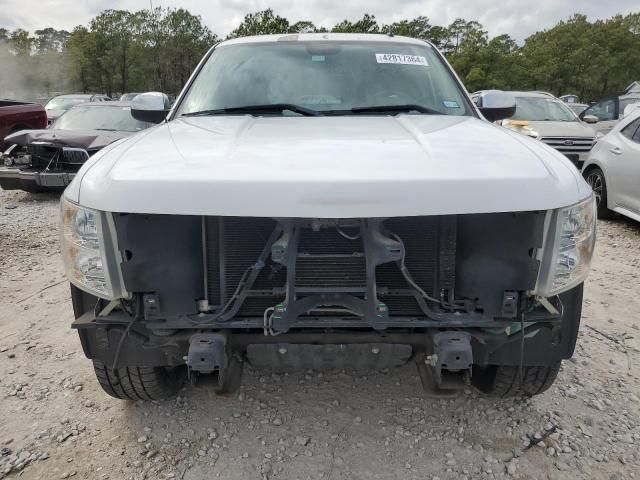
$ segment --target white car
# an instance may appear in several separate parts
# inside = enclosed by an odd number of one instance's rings
[[[640,222],[640,109],[634,109],[628,114],[606,135],[599,140],[593,149],[583,169],[583,175],[594,191],[597,201],[599,218],[606,218],[614,211]]]
[[[140,94],[132,101],[132,113],[138,120],[159,122],[157,126],[109,146],[89,159],[64,193],[62,201],[62,247],[78,330],[85,355],[93,361],[97,378],[107,394],[124,399],[156,399],[174,394],[186,379],[211,374],[220,393],[237,389],[244,362],[276,369],[334,368],[379,369],[414,361],[429,393],[446,396],[471,384],[492,396],[533,395],[545,391],[554,382],[562,360],[572,357],[580,321],[583,283],[589,269],[595,238],[595,201],[589,186],[565,156],[545,144],[490,123],[513,114],[516,101],[505,92],[485,91],[476,107],[442,54],[429,42],[397,36],[323,33],[248,37],[221,42],[206,54],[169,112],[167,97],[159,93]]]

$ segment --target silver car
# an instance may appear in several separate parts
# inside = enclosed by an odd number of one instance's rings
[[[598,206],[598,217],[603,218],[610,217],[612,210],[640,222],[640,108],[629,114],[621,121],[606,135],[599,140],[593,149],[583,169],[583,175],[595,192]]]
[[[537,139],[561,152],[572,161],[580,170],[595,142],[595,133],[592,127],[579,119],[566,103],[546,92],[521,92],[515,91],[510,93],[516,98],[516,112],[511,118],[501,121],[501,125],[517,132]],[[474,101],[481,92],[477,92],[471,96]]]

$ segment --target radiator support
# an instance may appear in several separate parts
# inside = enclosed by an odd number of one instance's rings
[[[226,321],[238,317],[264,317],[264,332],[285,333],[300,321],[314,315],[328,316],[337,311],[343,316],[363,321],[376,331],[388,328],[392,317],[409,315],[428,316],[433,313],[422,295],[408,283],[399,266],[404,263],[421,289],[433,297],[452,299],[455,280],[455,264],[456,226],[455,217],[418,217],[383,219],[274,219],[239,217],[204,217],[203,236],[208,303],[217,320]]]

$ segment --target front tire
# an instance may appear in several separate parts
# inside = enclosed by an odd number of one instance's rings
[[[584,178],[591,187],[596,197],[597,207],[597,214],[598,218],[603,219],[610,218],[612,214],[611,210],[608,209],[607,204],[608,200],[606,183],[603,171],[596,167],[594,167],[585,172]]]
[[[518,366],[498,366],[494,365],[482,368],[474,368],[473,372],[472,381],[473,385],[479,390],[489,396],[503,398],[518,396],[532,396],[540,394],[549,389],[556,379],[560,369],[561,361],[548,366],[524,366],[522,369],[522,381],[521,381]]]
[[[104,391],[111,396],[118,399],[138,401],[143,400],[148,401],[161,400],[175,396],[185,382],[187,376],[185,367],[180,367],[173,369],[162,367],[128,366],[118,367],[115,371],[99,360],[93,360],[96,377]]]

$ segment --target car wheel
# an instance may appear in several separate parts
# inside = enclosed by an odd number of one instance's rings
[[[531,396],[540,394],[547,390],[554,382],[558,374],[561,362],[558,362],[548,366],[525,366],[522,370],[522,378],[520,378],[520,369],[516,366],[490,366],[482,368],[474,368],[472,379],[474,386],[482,392],[490,396],[503,398],[517,396]]]
[[[93,360],[94,368],[97,379],[105,392],[114,398],[134,401],[143,400],[149,401],[154,400],[160,400],[172,397],[178,392],[185,382],[187,375],[186,368],[182,367],[172,368],[136,366],[123,366],[114,370],[98,360]]]
[[[585,173],[585,179],[592,189],[596,197],[597,209],[598,218],[609,218],[612,212],[607,207],[607,189],[604,175],[601,169],[597,168],[592,168]]]

